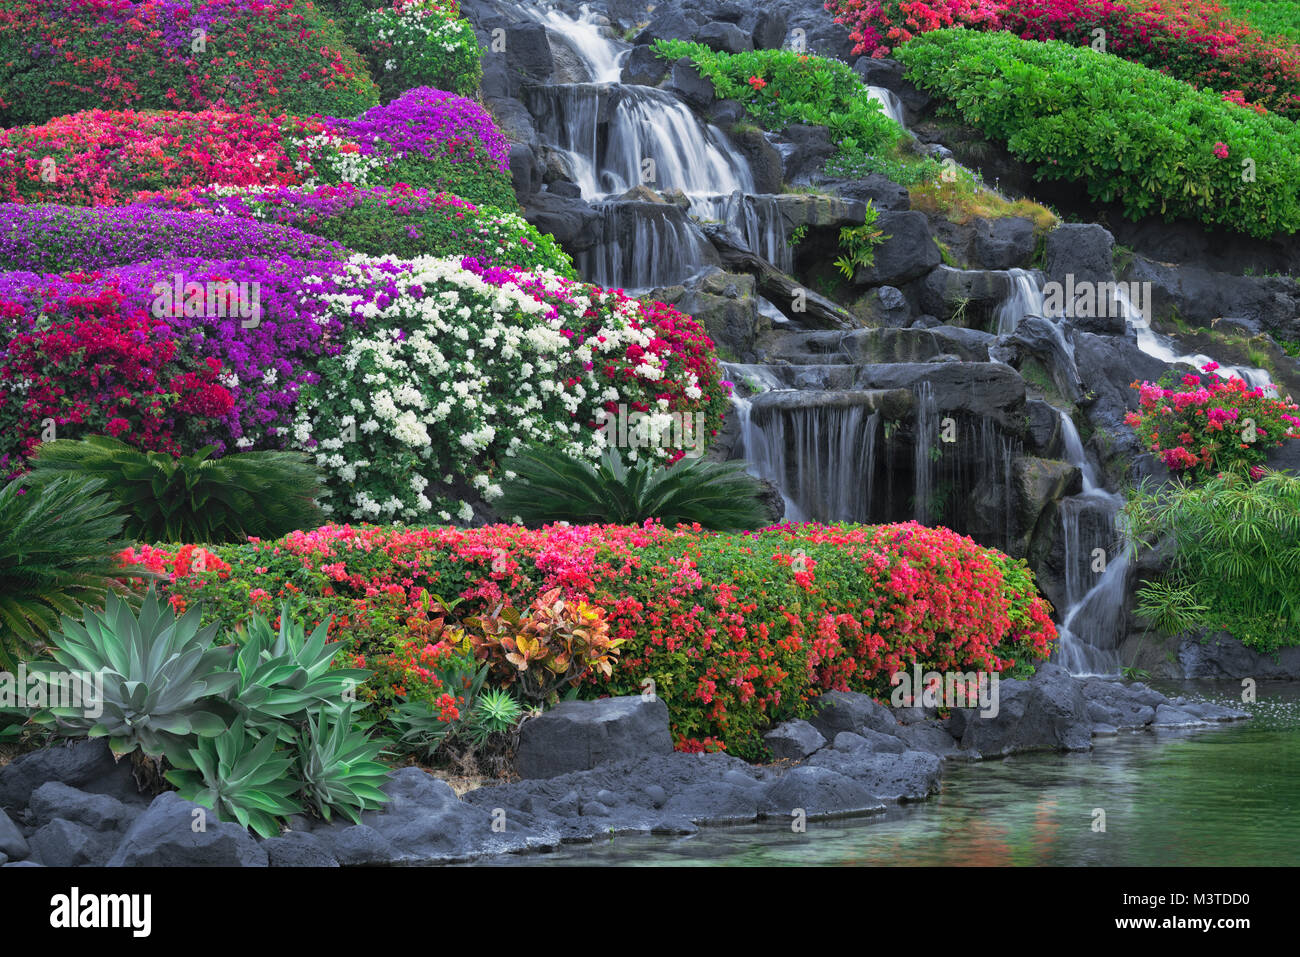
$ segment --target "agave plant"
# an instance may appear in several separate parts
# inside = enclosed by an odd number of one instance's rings
[[[478,698],[466,722],[466,735],[475,746],[482,747],[491,735],[508,731],[515,726],[523,712],[522,707],[506,689],[490,689]]]
[[[380,788],[389,770],[375,759],[383,749],[383,743],[372,739],[362,730],[352,725],[352,706],[348,705],[336,714],[321,712],[309,718],[298,742],[299,768],[305,801],[326,820],[330,820],[332,811],[338,811],[355,823],[360,823],[360,812],[378,807],[389,799]]]
[[[552,449],[536,447],[518,453],[510,462],[517,476],[494,506],[502,515],[518,516],[526,523],[539,524],[549,522],[639,524],[654,518],[668,525],[698,523],[705,528],[726,531],[754,529],[771,523],[761,500],[762,484],[744,471],[744,463],[717,463],[684,457],[668,468],[644,459],[628,466],[617,449],[608,450],[594,465]]]
[[[228,731],[218,737],[199,740],[197,746],[189,751],[190,768],[167,771],[164,776],[177,787],[181,798],[215,810],[221,820],[232,820],[266,838],[278,835],[280,831],[278,819],[302,812],[303,808],[294,797],[302,785],[294,776],[294,759],[292,753],[276,750],[277,739],[273,736],[258,737],[248,731],[242,717],[235,720]]]
[[[38,488],[29,488],[24,478],[13,481],[0,488],[0,670],[13,670],[19,657],[38,652],[61,615],[76,614],[82,602],[100,606],[108,591],[121,587],[115,578],[122,574],[115,557],[126,543],[121,535],[124,521],[109,496],[101,492],[103,482],[64,477]]]
[[[48,687],[65,680],[68,673],[94,675],[96,684],[102,676],[102,693],[86,688],[93,705],[83,708],[53,707],[34,712],[32,721],[52,727],[65,736],[107,737],[114,754],[124,755],[138,748],[148,757],[175,756],[173,763],[185,764],[186,736],[214,737],[227,731],[225,695],[234,687],[240,675],[230,669],[234,648],[212,646],[218,625],[201,628],[201,609],[197,606],[180,617],[150,589],[136,616],[127,602],[109,592],[103,613],[85,606],[81,622],[64,616],[60,631],[50,636],[52,661],[31,662],[28,667]]]
[[[217,447],[207,446],[192,455],[176,458],[164,453],[139,451],[110,436],[93,436],[79,440],[58,440],[42,444],[30,461],[29,482],[43,484],[70,473],[102,479],[108,492],[126,516],[126,534],[139,540],[208,543],[242,541],[249,536],[273,538],[301,528],[313,528],[324,520],[315,500],[321,488],[322,476],[306,456],[298,452],[268,451],[235,453],[220,459],[211,458]]]
[[[266,619],[256,614],[236,636],[238,651],[235,661],[239,680],[231,700],[234,707],[244,718],[250,730],[277,736],[285,743],[291,743],[309,713],[322,709],[340,710],[351,692],[370,672],[359,669],[329,669],[341,645],[337,642],[327,643],[329,621],[322,622],[308,637],[303,626],[293,619],[287,602],[281,608],[279,630],[275,630]]]

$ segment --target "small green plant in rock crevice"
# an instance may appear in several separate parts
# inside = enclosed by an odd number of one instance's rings
[[[870,200],[867,205],[863,225],[841,228],[839,236],[839,244],[842,254],[835,260],[835,264],[846,279],[851,279],[859,269],[865,269],[874,266],[874,254],[876,247],[892,237],[875,227],[879,212]]]

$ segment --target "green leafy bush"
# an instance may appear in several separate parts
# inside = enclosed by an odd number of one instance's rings
[[[313,464],[302,453],[273,451],[234,453],[218,460],[209,459],[216,446],[207,446],[193,455],[176,457],[163,453],[141,451],[109,436],[92,436],[79,440],[58,440],[42,444],[30,461],[29,481],[35,486],[72,474],[103,479],[105,489],[126,515],[126,531],[133,539],[151,541],[182,540],[209,543],[243,540],[248,537],[275,537],[297,528],[311,527],[323,520],[315,499],[323,479]]]
[[[1284,36],[1294,44],[1300,44],[1300,3],[1295,0],[1224,0],[1224,4],[1231,13],[1246,20],[1255,28],[1266,36]]]
[[[1131,219],[1159,213],[1170,220],[1180,216],[1262,237],[1298,231],[1300,221],[1300,133],[1294,123],[1273,115],[1263,116],[1140,65],[1057,41],[1037,43],[1007,34],[946,29],[923,34],[896,49],[913,82],[943,99],[964,119],[1024,161],[1035,164],[1040,179],[1081,181],[1093,201],[1119,204]]]
[[[65,477],[35,488],[25,479],[12,480],[0,489],[0,669],[13,669],[18,658],[39,649],[62,615],[75,613],[81,603],[101,604],[109,592],[118,586],[116,577],[120,572],[117,557],[124,542],[122,534],[124,520],[111,497],[102,491],[103,482]]]
[[[1197,627],[1226,631],[1250,647],[1265,652],[1300,643],[1300,478],[1281,472],[1266,472],[1257,480],[1231,470],[1199,483],[1178,484],[1166,489],[1140,488],[1124,507],[1133,540],[1142,548],[1166,538],[1172,542],[1171,564],[1160,579],[1139,586],[1139,611],[1157,626],[1175,633]]]
[[[479,45],[471,24],[459,17],[456,5],[445,0],[398,0],[389,6],[370,11],[359,19],[356,29],[359,44],[366,54],[382,94],[390,97],[414,86],[429,86],[470,96],[476,92],[482,74]]]
[[[882,112],[880,103],[868,97],[865,83],[844,62],[787,50],[762,50],[731,54],[713,50],[702,44],[666,39],[655,43],[655,52],[664,59],[689,58],[703,77],[712,82],[717,97],[742,102],[750,116],[765,129],[779,131],[795,123],[829,127],[831,141],[838,149],[831,162],[865,167],[888,162],[905,137],[902,128]]]
[[[549,522],[639,524],[653,518],[667,525],[698,523],[705,528],[727,531],[758,528],[770,520],[760,500],[762,484],[745,472],[743,463],[713,463],[700,458],[683,457],[667,468],[647,458],[628,466],[614,447],[593,464],[547,447],[535,447],[517,454],[510,462],[518,477],[507,484],[496,506],[502,515],[516,516],[526,523],[541,524]]]

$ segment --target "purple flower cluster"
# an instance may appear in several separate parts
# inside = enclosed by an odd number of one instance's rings
[[[108,207],[78,207],[0,203],[0,269],[43,271],[94,270],[163,258],[181,249],[189,256],[218,260],[241,259],[247,257],[277,257],[300,260],[342,260],[349,252],[341,245],[285,225],[266,224],[247,219],[220,217],[208,213],[172,211],[144,206]]]
[[[43,302],[61,302],[76,294],[89,295],[112,285],[123,297],[123,312],[142,307],[157,316],[157,284],[191,283],[234,282],[254,296],[259,307],[255,322],[240,315],[220,317],[210,307],[198,315],[174,315],[164,310],[162,316],[172,327],[179,347],[193,356],[218,358],[236,404],[222,421],[221,432],[204,438],[220,447],[219,454],[242,448],[283,447],[301,385],[316,380],[310,369],[317,357],[337,353],[344,328],[322,297],[341,292],[358,292],[356,276],[344,276],[341,262],[254,258],[220,261],[190,258],[156,260],[89,274],[52,275],[21,271],[0,273],[0,302],[23,306],[30,316],[40,312]],[[0,352],[4,344],[16,329],[0,330]],[[395,266],[368,267],[378,277]],[[60,318],[46,313],[47,321]]]
[[[363,154],[404,156],[414,153],[427,159],[448,158],[460,160],[466,155],[489,161],[501,172],[508,172],[509,143],[486,110],[473,101],[454,94],[425,87],[418,87],[408,91],[388,104],[370,108],[355,120],[330,120],[332,124],[356,140]]]

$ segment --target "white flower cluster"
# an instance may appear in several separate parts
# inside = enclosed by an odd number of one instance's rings
[[[433,53],[440,50],[452,54],[459,49],[476,49],[476,38],[469,23],[442,9],[435,3],[425,3],[416,1],[393,9],[382,9],[370,12],[367,17],[375,38],[407,53]],[[390,71],[396,68],[396,63],[390,60],[385,63],[385,69]]]
[[[608,310],[612,320],[579,344],[562,334],[593,304],[581,296],[554,318],[548,306],[514,284],[493,285],[461,267],[456,259],[423,258],[403,263],[397,276],[375,270],[377,263],[396,260],[355,256],[345,266],[347,292],[325,297],[341,317],[355,311],[366,319],[365,331],[352,334],[338,355],[322,362],[319,382],[303,389],[294,426],[295,444],[312,450],[328,476],[330,512],[355,520],[402,521],[474,517],[465,495],[490,501],[503,494],[498,478],[499,458],[529,441],[544,441],[585,457],[600,455],[606,436],[588,426],[602,414],[600,403],[637,400],[613,387],[599,388],[594,372],[585,368],[602,354],[620,355],[630,344],[649,345],[651,334],[635,327],[636,304]],[[525,276],[557,293],[570,287],[552,274],[540,271]],[[651,381],[663,374],[657,361],[648,358],[643,364]],[[377,290],[399,290],[379,305]]]

